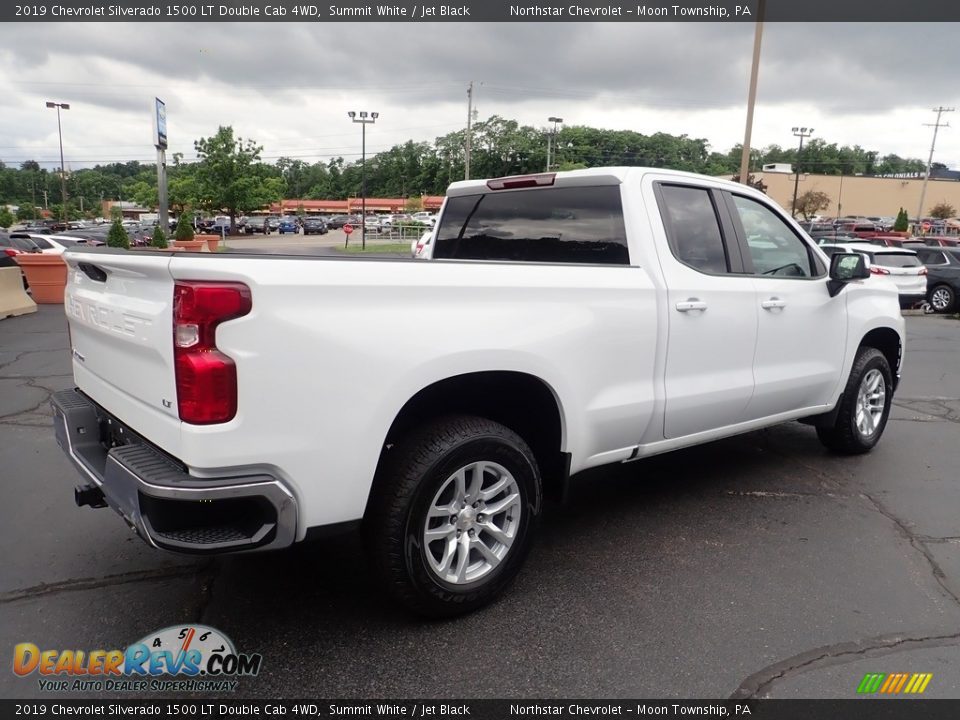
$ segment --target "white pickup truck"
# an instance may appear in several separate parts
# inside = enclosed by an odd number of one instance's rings
[[[751,188],[709,177],[645,168],[609,168],[455,183],[450,187],[436,230],[432,261],[70,249],[66,302],[76,388],[54,396],[56,438],[83,476],[75,494],[78,505],[112,506],[143,539],[157,548],[194,554],[282,548],[322,533],[360,527],[373,564],[393,596],[418,613],[442,617],[468,611],[494,599],[517,573],[532,543],[544,492],[562,489],[570,476],[597,465],[626,462],[795,419],[811,424],[827,447],[846,454],[869,451],[882,435],[901,369],[906,336],[895,287],[872,282],[862,254],[825,255],[776,204]]]

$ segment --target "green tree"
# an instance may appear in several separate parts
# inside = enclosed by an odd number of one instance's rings
[[[747,179],[747,184],[765,194],[768,187],[761,178],[757,178],[752,174],[748,174]],[[740,182],[740,175],[738,174],[732,177],[732,182]]]
[[[802,214],[804,220],[808,220],[811,216],[828,207],[831,201],[830,196],[821,191],[813,190],[808,190],[797,196],[796,200],[793,204],[793,211]]]
[[[899,211],[893,227],[893,230],[897,232],[906,232],[909,226],[909,221],[908,214],[902,206]]]
[[[6,229],[10,227],[14,222],[14,216],[6,206],[0,208],[0,228]]]
[[[117,248],[130,249],[129,237],[122,225],[122,221],[118,218],[113,221],[107,236],[107,246]]]
[[[943,220],[951,218],[956,215],[956,207],[945,201],[941,201],[929,209],[929,215],[934,218]]]
[[[200,159],[196,165],[195,176],[199,206],[212,212],[224,212],[229,215],[231,223],[231,234],[236,234],[236,218],[238,214],[260,209],[271,202],[280,200],[283,194],[283,179],[264,176],[259,161],[262,148],[250,140],[235,138],[232,127],[221,126],[213,137],[196,140],[195,148]]]

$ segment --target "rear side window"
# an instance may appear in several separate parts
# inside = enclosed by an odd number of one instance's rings
[[[916,255],[910,254],[875,253],[872,261],[874,265],[889,267],[902,268],[917,267],[922,264]]]
[[[942,251],[918,251],[918,257],[925,265],[945,265],[949,263],[945,255]]]
[[[729,272],[729,264],[715,208],[708,189],[662,184],[660,188],[663,206],[662,211],[667,220],[669,244],[674,256],[681,262],[701,272],[712,274],[723,274]]]
[[[597,186],[509,191],[467,196],[449,197],[436,236],[433,258],[440,259],[498,260],[557,263],[628,264],[629,260],[619,186]]]

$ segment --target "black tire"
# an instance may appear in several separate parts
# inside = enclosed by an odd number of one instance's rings
[[[480,417],[457,415],[439,418],[409,433],[391,448],[381,462],[363,525],[367,552],[378,576],[389,594],[408,609],[420,615],[435,618],[452,617],[473,611],[489,603],[502,593],[516,576],[533,542],[542,504],[541,478],[533,453],[521,437],[502,425]],[[430,567],[427,556],[440,540],[428,544],[422,535],[430,522],[446,523],[447,519],[428,521],[428,510],[457,471],[477,461],[494,462],[513,476],[519,496],[519,519],[512,542],[499,563],[477,579],[458,583],[447,582]],[[459,523],[450,525],[460,538]],[[475,550],[468,550],[466,556],[469,563]],[[486,532],[481,529],[476,531],[478,540]],[[463,530],[473,538],[475,530]],[[488,475],[481,473],[483,483]]]
[[[954,290],[950,285],[944,284],[938,284],[929,290],[927,300],[936,313],[949,313],[953,311],[956,305],[956,294]],[[936,293],[938,302],[934,302]]]
[[[841,454],[860,454],[868,452],[876,445],[882,435],[889,416],[893,393],[892,372],[886,357],[881,351],[870,347],[861,347],[857,352],[846,387],[840,400],[840,405],[834,426],[830,427],[817,427],[818,438],[828,448]],[[874,370],[878,371],[882,378],[884,394],[882,414],[871,431],[867,433],[859,427],[857,420],[859,393],[865,377]]]

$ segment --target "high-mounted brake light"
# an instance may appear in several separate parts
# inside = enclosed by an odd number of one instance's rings
[[[486,184],[489,189],[495,190],[513,189],[555,185],[556,173],[541,173],[541,174],[521,176],[514,176],[488,180]]]
[[[251,292],[243,283],[179,281],[174,286],[173,334],[175,370],[179,416],[182,421],[193,424],[210,424],[227,422],[235,416],[237,408],[237,384],[236,369],[234,361],[216,347],[216,328],[221,323],[248,314],[252,307]]]

